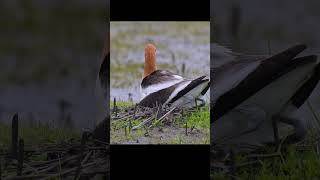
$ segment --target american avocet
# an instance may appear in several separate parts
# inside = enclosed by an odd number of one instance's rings
[[[213,91],[212,108],[212,123],[212,141],[228,141],[236,143],[242,142],[248,144],[258,144],[262,142],[270,142],[277,138],[277,127],[275,127],[275,122],[280,121],[293,126],[295,129],[295,134],[290,137],[296,140],[303,138],[306,132],[305,127],[305,122],[300,119],[294,118],[293,115],[306,100],[315,88],[320,78],[320,66],[314,55],[295,58],[296,55],[303,51],[307,46],[301,45],[294,46],[282,52],[270,57],[264,56],[256,56],[234,53],[229,50],[212,43],[211,49],[213,62],[230,61],[218,67],[213,64],[214,68],[212,69],[213,79],[212,87]]]
[[[110,57],[109,33],[108,33],[105,40],[104,45],[102,56],[102,60],[96,80],[95,94],[97,106],[96,120],[95,118],[96,123],[96,127],[94,131],[93,136],[97,139],[104,142],[109,142],[109,127],[110,123],[109,108],[109,86],[110,88],[109,81]]]
[[[143,78],[141,84],[141,94],[142,98],[138,105],[149,107],[152,107],[158,105],[167,105],[177,107],[189,107],[196,106],[197,100],[202,100],[202,106],[204,102],[201,98],[206,93],[209,88],[210,80],[206,76],[202,76],[194,79],[190,79],[184,78],[178,75],[168,71],[164,70],[157,70],[156,65],[156,47],[152,44],[148,44],[145,48],[145,58],[144,73]]]

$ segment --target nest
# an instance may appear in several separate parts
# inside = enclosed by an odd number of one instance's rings
[[[174,122],[174,120],[178,118],[183,119],[185,116],[190,114],[194,112],[197,112],[200,107],[188,108],[183,108],[173,107],[171,108],[167,106],[164,107],[160,105],[158,106],[153,107],[153,108],[136,105],[132,107],[128,107],[120,109],[115,105],[112,111],[111,119],[114,121],[128,121],[128,125],[131,130],[135,130],[139,128],[144,127],[151,128],[161,122],[168,124],[168,125]],[[143,120],[140,124],[136,126],[132,126],[132,121],[136,121],[139,120]]]
[[[18,116],[15,115],[12,122],[12,138],[11,147],[6,149],[2,149],[0,156],[0,174],[3,180],[16,179],[50,179],[54,178],[67,179],[75,179],[84,178],[91,179],[98,176],[108,177],[109,173],[109,146],[107,143],[97,140],[91,132],[83,132],[81,140],[70,139],[61,143],[53,144],[44,144],[38,147],[29,147],[25,145],[23,139],[18,140],[17,131],[18,133]],[[37,160],[40,156],[42,160]]]

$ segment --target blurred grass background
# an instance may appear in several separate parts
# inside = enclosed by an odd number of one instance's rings
[[[107,27],[108,11],[107,1],[98,1],[72,0],[68,1],[58,0],[34,0],[30,1],[10,0],[4,0],[0,2],[0,79],[0,123],[4,123],[10,119],[14,112],[18,112],[23,123],[30,124],[29,121],[34,121],[38,123],[48,123],[53,126],[65,127],[65,121],[68,117],[72,120],[73,127],[78,128],[93,127],[95,114],[93,97],[93,91],[98,70],[101,60],[104,36],[108,31]]]
[[[1,2],[0,10],[2,14],[0,18],[1,38],[0,44],[1,70],[1,84],[15,84],[22,85],[26,83],[40,83],[57,78],[62,78],[66,76],[78,75],[88,71],[88,66],[83,65],[86,63],[92,68],[94,63],[100,58],[103,36],[106,30],[105,9],[105,3],[101,1],[61,1],[63,0],[53,1],[48,0],[42,1],[13,1],[5,0]]]
[[[270,42],[271,52],[275,53],[293,44],[300,43],[304,43],[308,45],[309,49],[307,49],[306,53],[320,53],[320,36],[319,32],[320,28],[319,20],[320,14],[319,10],[320,2],[316,0],[311,0],[304,2],[297,0],[285,0],[281,1],[273,0],[267,1],[259,0],[255,1],[247,0],[229,0],[225,1],[216,1],[216,3],[211,3],[211,42],[218,42],[237,51],[248,53],[269,54],[268,41]]]

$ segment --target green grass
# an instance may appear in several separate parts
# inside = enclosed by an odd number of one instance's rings
[[[192,127],[200,129],[204,129],[209,130],[210,128],[210,113],[209,108],[207,105],[204,109],[200,109],[198,112],[194,113],[193,113],[189,116],[186,117],[187,123],[187,127],[190,128]]]
[[[39,145],[47,143],[56,143],[72,138],[77,138],[81,137],[75,132],[68,131],[63,129],[55,128],[54,129],[46,126],[41,126],[37,127],[20,127],[19,130],[19,138],[23,138],[26,145]],[[6,146],[10,145],[11,139],[11,126],[0,124],[0,147],[2,146]]]
[[[262,161],[262,166],[257,171],[257,178],[264,180],[267,179],[311,179],[316,177],[320,179],[320,173],[319,169],[320,165],[320,157],[314,150],[299,152],[293,147],[290,147],[286,156],[284,162],[283,162],[278,159],[266,160]],[[252,176],[253,172],[250,173],[250,169],[249,171],[244,171],[242,177],[247,177]]]
[[[284,153],[283,151],[283,161],[278,157],[266,159],[261,160],[259,164],[241,169],[237,171],[236,176],[240,179],[248,179],[267,180],[272,179],[277,180],[288,179],[293,180],[308,179],[320,179],[320,170],[319,172],[320,164],[320,157],[314,149],[307,149],[302,151],[297,149],[295,145],[290,145]],[[227,175],[220,173],[211,173],[211,179],[226,179]],[[236,157],[237,160],[243,159],[243,157]]]
[[[134,105],[134,103],[133,102],[121,101],[117,101],[116,103],[118,108],[122,109],[120,108],[126,108]],[[112,101],[110,101],[110,105],[111,111],[114,107],[114,102]]]

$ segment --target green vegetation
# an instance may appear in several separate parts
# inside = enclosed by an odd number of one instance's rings
[[[111,128],[110,126],[111,134],[111,143],[123,143],[162,144],[210,144],[210,114],[209,107],[205,107],[199,109],[199,111],[190,113],[182,118],[180,113],[179,116],[160,122],[155,119],[152,123],[152,127],[142,127],[135,130],[129,129],[129,123],[133,127],[138,125],[146,119],[133,120],[129,119],[125,120],[111,120]],[[125,102],[121,101],[116,103],[119,109],[132,106],[133,104],[129,102]],[[187,124],[187,136],[186,134],[185,129]],[[113,106],[111,102],[111,110]]]
[[[252,179],[263,180],[276,179],[274,180],[291,179],[295,180],[304,179],[320,179],[320,170],[319,172],[320,164],[320,160],[319,151],[316,144],[310,145],[289,145],[282,150],[282,159],[280,156],[276,157],[268,158],[259,160],[259,163],[241,168],[237,170],[235,176],[241,179]],[[211,172],[211,179],[216,179],[220,180],[228,178],[228,175],[220,172],[219,173],[215,173]],[[236,157],[236,163],[243,162],[246,156],[240,155]],[[266,151],[266,153],[272,153],[271,149]]]
[[[190,128],[195,127],[193,128],[208,130],[210,129],[210,113],[209,108],[207,105],[204,109],[200,109],[198,112],[194,113],[192,113],[189,117],[188,115],[186,119],[187,121],[187,127]]]
[[[19,130],[19,137],[24,139],[26,145],[39,145],[49,143],[56,143],[73,138],[77,138],[81,137],[75,132],[68,131],[63,129],[55,128],[51,128],[47,126],[41,126],[37,127],[20,127]],[[11,139],[11,126],[2,124],[0,124],[0,147],[10,145]]]

